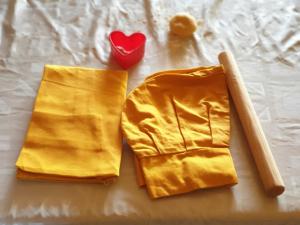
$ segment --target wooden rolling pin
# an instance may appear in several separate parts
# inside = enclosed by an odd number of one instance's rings
[[[223,52],[219,54],[219,61],[223,66],[226,76],[226,82],[238,113],[241,122],[253,156],[259,173],[265,189],[268,195],[275,197],[283,193],[285,188],[284,184],[269,146],[260,123],[250,99],[239,70],[235,60],[232,54],[228,52]]]

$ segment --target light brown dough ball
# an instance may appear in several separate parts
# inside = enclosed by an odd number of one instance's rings
[[[170,26],[170,31],[175,34],[182,37],[188,37],[190,36],[196,31],[197,27],[197,23],[194,17],[186,13],[179,13],[172,17],[169,24]]]

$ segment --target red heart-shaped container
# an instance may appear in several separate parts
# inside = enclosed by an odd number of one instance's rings
[[[146,38],[144,34],[138,32],[136,33],[131,34],[130,36],[126,36],[123,32],[119,31],[114,31],[109,35],[109,39],[111,44],[112,55],[121,66],[125,69],[126,69],[140,61],[143,58],[145,50],[145,46]]]

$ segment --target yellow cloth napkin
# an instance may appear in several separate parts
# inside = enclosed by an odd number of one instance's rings
[[[237,176],[229,150],[230,126],[229,101],[223,69],[218,67],[205,67],[182,70],[165,71],[157,73],[147,78],[144,83],[130,93],[124,105],[122,116],[122,130],[136,156],[138,181],[140,185],[145,184],[150,195],[155,198],[179,194],[203,188],[237,184]]]
[[[17,177],[22,179],[41,180],[104,182],[119,176],[120,161],[121,159],[122,139],[120,124],[120,120],[122,108],[126,96],[127,80],[127,72],[121,71],[100,70],[88,68],[46,65],[44,71],[43,78],[39,89],[27,134],[24,144],[16,163],[17,169]]]

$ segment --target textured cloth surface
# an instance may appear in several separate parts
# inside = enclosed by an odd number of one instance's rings
[[[136,173],[145,179],[137,178],[144,181],[151,197],[156,198],[174,195],[189,192],[197,189],[231,185],[237,183],[237,177],[229,150],[230,130],[230,119],[229,102],[224,73],[222,67],[215,67],[206,67],[181,70],[172,70],[159,72],[146,78],[144,82],[130,93],[126,100],[122,116],[122,127],[128,143],[132,148],[140,165],[136,167],[142,169]]]
[[[71,180],[85,178],[89,181],[100,182],[118,176],[119,172],[121,157],[122,139],[120,127],[120,119],[123,103],[125,98],[127,83],[127,72],[99,70],[85,68],[45,65],[43,78],[35,101],[35,104],[25,141],[16,165],[19,169],[16,177],[23,179],[46,179],[68,180],[68,176]],[[34,176],[32,173],[38,173]]]
[[[228,225],[239,224],[281,225],[300,224],[300,115],[300,68],[299,43],[300,9],[298,0],[277,1],[273,0],[255,1],[223,0],[188,0],[184,1],[172,0],[165,1],[153,0],[107,0],[76,1],[0,0],[0,224],[42,224],[85,224],[89,223],[110,224],[217,224]],[[239,179],[239,183],[231,188],[207,189],[153,201],[149,197],[146,190],[137,186],[132,152],[124,145],[120,172],[120,176],[114,184],[106,186],[74,183],[36,182],[20,181],[16,179],[15,163],[22,147],[31,116],[33,106],[42,77],[41,72],[45,64],[80,66],[98,68],[120,69],[110,57],[110,46],[107,38],[110,32],[119,28],[129,34],[140,30],[147,36],[145,56],[139,64],[129,70],[128,87],[129,91],[140,85],[149,74],[168,69],[218,65],[217,54],[227,48],[232,51],[236,59],[277,163],[286,185],[286,192],[275,200],[265,195],[233,104],[231,104],[231,127],[230,150]],[[188,12],[196,18],[199,27],[192,38],[183,40],[168,33],[169,19],[178,12]]]

